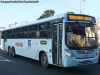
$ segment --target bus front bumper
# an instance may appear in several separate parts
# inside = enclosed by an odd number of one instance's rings
[[[78,59],[65,57],[64,65],[62,66],[67,67],[79,66],[83,65],[96,64],[98,63],[98,56],[93,57],[95,58],[82,59]]]

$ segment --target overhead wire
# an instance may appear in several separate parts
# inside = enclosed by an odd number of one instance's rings
[[[71,4],[66,0],[65,0],[66,2],[66,4],[63,3],[57,0],[52,1],[48,0],[45,1],[47,1],[53,3],[51,4],[60,5],[62,7],[70,9],[73,9],[72,12],[79,12],[80,14],[80,10],[75,8],[76,7]],[[91,13],[84,12],[83,14],[86,13],[84,14],[89,14]],[[54,2],[55,1],[57,2]]]
[[[85,11],[84,10],[84,5],[83,7],[83,13],[81,14],[92,14]],[[65,0],[68,4],[74,7],[74,6],[69,3],[68,0]],[[82,3],[85,4],[83,2],[87,1],[86,0],[82,0]]]
[[[59,0],[55,0],[56,2],[56,4],[53,0],[53,2],[49,0],[45,0],[56,5],[58,5],[62,7],[70,9],[68,8],[70,8],[76,11],[77,9],[72,8],[72,7],[62,3],[62,2],[57,1]],[[79,11],[79,10],[78,9],[78,11]]]
[[[57,0],[54,1],[58,2],[61,3],[61,4],[66,6],[76,11],[76,10],[79,11],[81,10],[79,10],[74,7],[72,7],[72,5],[67,2],[66,3],[66,4],[63,3]]]

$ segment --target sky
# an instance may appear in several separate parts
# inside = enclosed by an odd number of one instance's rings
[[[6,4],[4,3],[0,3],[0,27],[5,27],[9,24],[14,24],[16,22],[20,23],[21,22],[24,20],[28,21],[29,22],[34,21],[38,18],[43,14],[45,10],[47,10],[51,9],[55,11],[55,14],[53,15],[57,15],[65,13],[69,11],[71,11],[77,14],[81,13],[80,12],[80,0],[37,0],[40,2],[38,3],[6,3]],[[97,18],[100,17],[100,0],[81,0],[81,10],[83,14],[85,14],[93,16]]]

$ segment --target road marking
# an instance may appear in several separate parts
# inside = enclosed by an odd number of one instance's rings
[[[10,60],[1,56],[0,57],[0,61],[4,61],[11,62],[12,60]],[[14,62],[15,61],[13,61],[13,62]]]
[[[11,62],[11,60],[6,60],[0,59],[0,61],[4,61]]]
[[[17,62],[13,61],[11,62],[15,63]]]

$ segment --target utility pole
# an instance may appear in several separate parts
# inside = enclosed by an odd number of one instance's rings
[[[83,1],[83,14],[84,12],[84,4],[85,0],[81,0]]]
[[[80,15],[82,13],[81,8],[81,0],[80,1]]]
[[[84,12],[84,5],[85,0],[80,0],[80,14],[84,13],[82,12],[82,7],[83,5],[83,10]],[[82,4],[82,3],[83,3],[83,4]]]

